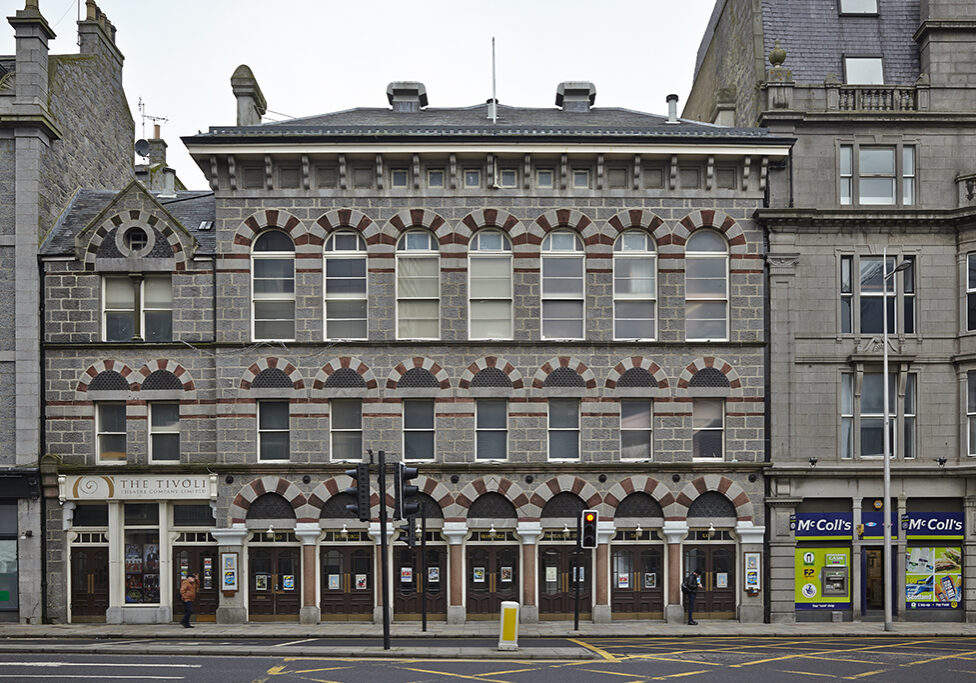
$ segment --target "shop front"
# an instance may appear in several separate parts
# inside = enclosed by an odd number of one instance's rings
[[[963,586],[963,565],[964,517],[962,512],[905,512],[900,525],[906,540],[905,561],[904,566],[906,619],[916,621],[961,621],[964,617]]]
[[[6,470],[0,474],[0,622],[40,622],[40,582],[34,579],[41,561],[41,534],[33,533],[40,527],[39,478],[37,471],[24,471]]]
[[[832,621],[834,612],[841,612],[845,620],[852,619],[852,559],[853,517],[850,512],[821,512],[815,513],[796,513],[790,517],[790,528],[796,539],[794,558],[794,602],[797,621]]]

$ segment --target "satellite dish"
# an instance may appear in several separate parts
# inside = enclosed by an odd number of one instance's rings
[[[148,157],[150,149],[149,142],[145,139],[140,139],[135,142],[135,152],[142,157]]]

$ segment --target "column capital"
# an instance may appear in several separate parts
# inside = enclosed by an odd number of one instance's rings
[[[736,523],[735,531],[742,544],[755,544],[762,545],[764,542],[765,526],[755,526],[752,521],[747,520]]]
[[[521,538],[523,545],[534,545],[543,532],[541,522],[537,521],[533,522],[529,521],[524,522],[520,521],[516,525],[516,534]]]
[[[441,532],[448,540],[449,545],[458,545],[462,544],[464,539],[467,535],[468,531],[468,526],[466,522],[453,522],[445,521],[443,525]]]
[[[377,522],[369,522],[368,534],[374,541],[375,545],[380,545],[381,541],[380,530],[380,524]],[[392,543],[393,538],[397,530],[395,525],[388,523],[387,526],[387,542]]]
[[[679,544],[687,534],[689,529],[686,521],[673,521],[665,520],[662,531],[667,544]]]
[[[210,531],[211,535],[216,539],[219,545],[226,546],[242,546],[248,531],[243,524],[238,523],[229,528],[215,528]]]
[[[598,544],[608,544],[615,534],[616,530],[614,521],[604,521],[600,520],[597,524],[597,540]]]
[[[301,541],[303,545],[315,545],[321,534],[321,530],[318,523],[300,522],[296,522],[295,534]]]

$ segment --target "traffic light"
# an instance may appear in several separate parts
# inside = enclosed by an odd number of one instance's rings
[[[369,465],[366,463],[360,463],[353,469],[346,470],[345,474],[355,480],[355,486],[345,489],[345,492],[355,497],[356,503],[346,504],[346,509],[356,514],[361,522],[368,522],[370,519],[370,494]]]
[[[409,548],[414,548],[416,543],[416,517],[412,515],[407,517],[406,517],[404,522],[400,527],[400,528],[404,535],[404,539]]]
[[[597,532],[598,510],[588,509],[581,512],[581,527],[582,531],[581,536],[580,547],[586,549],[595,549],[597,546]]]
[[[395,494],[394,519],[404,519],[416,514],[419,510],[419,503],[416,499],[419,493],[418,486],[406,483],[420,475],[417,467],[406,467],[402,462],[395,462]]]

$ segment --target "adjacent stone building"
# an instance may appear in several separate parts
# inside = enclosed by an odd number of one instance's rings
[[[694,566],[703,570],[708,591],[699,606],[704,617],[762,621],[764,419],[766,331],[762,232],[753,216],[763,203],[770,168],[786,163],[792,139],[755,128],[705,125],[667,116],[596,106],[592,83],[564,82],[556,91],[556,109],[529,109],[490,103],[459,109],[429,108],[425,87],[412,81],[389,84],[390,108],[354,110],[262,125],[266,102],[250,69],[242,65],[232,77],[238,121],[183,140],[210,182],[211,192],[149,192],[136,183],[119,192],[80,191],[44,243],[47,451],[58,460],[59,500],[47,509],[48,583],[63,587],[48,606],[56,620],[171,621],[180,576],[201,573],[201,617],[222,621],[375,619],[384,599],[377,588],[378,496],[373,482],[373,521],[363,524],[347,512],[348,469],[370,449],[416,465],[427,518],[427,557],[393,539],[393,619],[418,619],[424,587],[431,620],[495,619],[502,598],[521,601],[523,620],[571,618],[575,525],[582,508],[599,510],[599,547],[581,560],[583,619],[681,618],[680,579]]]
[[[770,444],[768,478],[769,611],[771,621],[880,618],[884,609],[881,536],[885,508],[894,522],[894,614],[898,620],[976,620],[976,432],[976,298],[976,167],[974,48],[976,44],[976,6],[969,0],[719,0],[700,48],[694,85],[684,112],[687,117],[731,125],[759,125],[797,138],[789,164],[771,166],[769,205],[754,215],[768,239]],[[884,307],[888,307],[892,499],[885,504],[882,491],[884,412],[882,359]],[[883,278],[902,263],[906,269],[891,276],[886,289]]]

